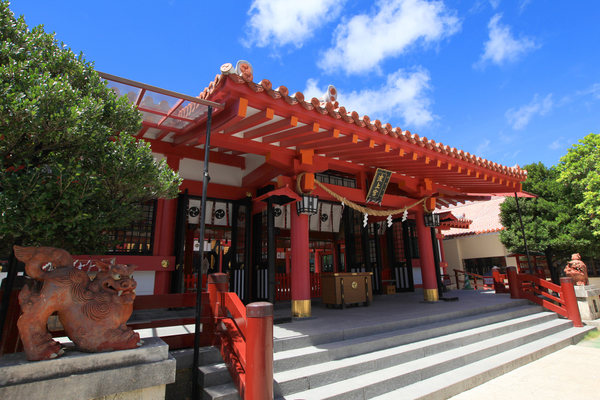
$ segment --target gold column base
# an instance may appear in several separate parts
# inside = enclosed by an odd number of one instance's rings
[[[427,301],[438,301],[439,299],[438,289],[425,289],[423,290],[424,294],[424,300]]]
[[[291,309],[292,317],[299,318],[311,317],[311,300],[291,300]]]

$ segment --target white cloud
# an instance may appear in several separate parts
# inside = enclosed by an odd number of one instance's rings
[[[401,128],[420,127],[425,125],[436,119],[431,110],[431,100],[427,97],[427,93],[431,88],[429,83],[430,79],[429,71],[420,67],[409,71],[401,69],[387,76],[386,83],[376,90],[366,89],[359,92],[355,91],[348,93],[338,90],[338,101],[348,112],[355,111],[361,116],[368,115],[371,120],[378,119],[384,123],[395,117],[402,117],[405,125]],[[317,80],[309,79],[304,93],[306,98],[319,97],[325,93],[326,87],[319,88]]]
[[[493,9],[495,10],[498,6],[500,2],[500,0],[490,0],[490,3]]]
[[[448,10],[442,1],[429,2],[422,0],[378,0],[376,4],[377,11],[369,15],[365,14],[357,15],[348,20],[343,21],[336,29],[333,40],[334,47],[325,51],[319,66],[326,70],[344,70],[347,74],[362,73],[378,68],[379,64],[388,57],[395,57],[405,52],[417,43],[421,43],[425,45],[437,42],[459,31],[461,26],[461,22],[454,11]]]
[[[555,150],[565,147],[565,145],[563,142],[566,140],[562,137],[559,137],[558,139],[553,142],[549,145],[548,146],[550,149]]]
[[[579,91],[575,94],[580,95],[586,95],[590,94],[595,98],[600,99],[600,84],[596,83],[587,89],[583,91]]]
[[[489,150],[490,140],[488,139],[484,139],[484,141],[477,147],[476,152],[475,154],[479,157],[480,157],[487,152],[488,148]]]
[[[249,19],[247,23],[248,31],[248,38],[242,43],[249,48],[254,43],[259,47],[265,47],[271,45],[275,47],[291,44],[299,48],[324,24],[337,18],[346,0],[303,0],[299,1],[279,0],[254,0],[248,12]]]
[[[538,114],[543,116],[553,109],[554,103],[552,99],[552,94],[547,95],[542,101],[536,93],[532,102],[526,105],[522,106],[517,110],[513,108],[508,110],[505,115],[513,129],[523,129],[528,124],[532,117]]]
[[[527,5],[530,3],[531,3],[532,0],[520,0],[519,9],[519,13],[522,13]]]
[[[509,26],[500,24],[499,20],[503,14],[495,14],[488,24],[489,32],[489,40],[484,43],[484,51],[478,62],[474,64],[474,68],[481,68],[485,67],[486,63],[490,62],[497,65],[502,65],[507,62],[516,62],[520,56],[525,54],[540,47],[533,39],[526,37],[516,39],[512,36],[511,31]]]

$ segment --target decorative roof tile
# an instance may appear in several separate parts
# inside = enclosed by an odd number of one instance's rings
[[[458,220],[473,220],[468,229],[452,228],[442,232],[446,238],[461,236],[485,234],[486,233],[498,232],[505,229],[500,222],[500,206],[506,197],[493,197],[492,200],[472,203],[458,206],[447,207]]]
[[[399,128],[392,128],[388,122],[383,129],[381,122],[376,120],[372,124],[369,116],[365,115],[360,117],[356,111],[349,112],[344,107],[339,107],[337,90],[331,84],[323,99],[312,98],[309,102],[305,101],[304,95],[299,91],[292,97],[288,96],[289,91],[284,85],[273,90],[270,81],[263,79],[258,84],[253,82],[253,68],[247,61],[239,60],[234,69],[231,63],[223,64],[220,69],[221,72],[198,97],[202,99],[209,99],[216,88],[224,83],[227,78],[238,84],[246,84],[252,91],[259,92],[264,91],[275,100],[281,98],[291,105],[299,105],[309,111],[313,110],[322,115],[328,114],[333,118],[342,120],[347,123],[356,125],[374,132],[378,132],[383,135],[387,134],[398,139],[431,149],[477,166],[481,166],[492,171],[498,171],[521,180],[526,179],[527,173],[518,166],[510,167],[503,166],[470,154],[461,150],[429,140],[425,137],[421,138],[416,134],[411,135],[410,131],[403,131]]]

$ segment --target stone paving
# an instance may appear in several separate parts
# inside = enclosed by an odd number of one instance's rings
[[[591,334],[577,345],[567,347],[476,387],[451,398],[453,400],[473,400],[486,399],[519,400],[523,399],[532,400],[596,400],[600,399],[600,338],[596,332],[591,332]]]

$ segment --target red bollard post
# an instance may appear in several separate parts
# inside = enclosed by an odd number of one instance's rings
[[[494,284],[494,289],[496,293],[496,294],[505,292],[505,289],[503,279],[500,278],[500,275],[498,267],[493,267],[492,269],[492,273]]]
[[[220,292],[227,292],[229,288],[229,277],[227,274],[219,273],[208,275],[207,282],[207,290],[209,297],[210,311],[207,313],[203,312],[204,315],[209,314],[212,320],[211,323],[212,327],[207,326],[210,330],[211,342],[215,343],[216,337],[216,332],[214,331],[217,325],[216,318],[221,318],[226,316],[226,313],[222,304],[222,297]],[[209,332],[207,328],[207,333]]]
[[[518,279],[516,267],[511,267],[506,268],[509,285],[510,298],[514,298],[516,299],[520,298],[520,287]]]
[[[265,302],[258,302],[247,305],[246,310],[247,326],[246,349],[246,386],[244,400],[271,400],[274,398],[273,383],[273,304]]]
[[[583,326],[578,306],[573,284],[573,279],[570,277],[561,277],[560,280],[562,292],[564,297],[563,298],[567,312],[568,317],[573,323],[575,327],[583,327]]]

